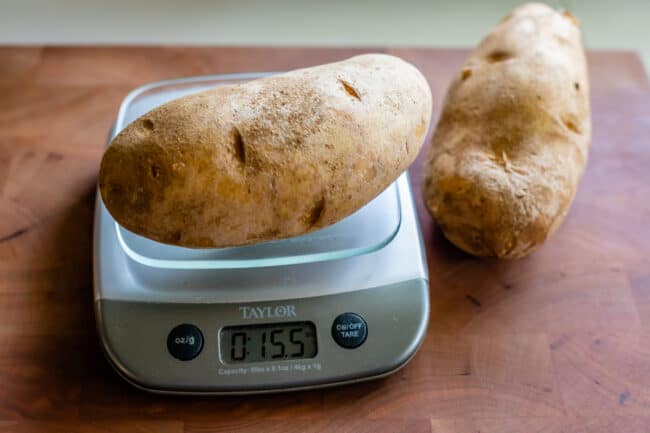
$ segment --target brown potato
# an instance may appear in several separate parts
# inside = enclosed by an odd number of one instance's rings
[[[474,255],[517,259],[531,252],[556,230],[567,214],[586,164],[591,131],[587,68],[577,21],[571,14],[557,12],[543,4],[530,3],[517,8],[492,30],[465,62],[450,86],[425,164],[424,197],[426,205],[447,238],[458,247]]]
[[[221,247],[242,245],[303,234],[329,225],[349,215],[377,196],[410,165],[420,150],[429,125],[432,107],[431,94],[426,80],[416,68],[396,57],[384,55],[362,55],[340,62],[295,71],[234,86],[220,87],[172,101],[145,114],[119,133],[105,153],[100,167],[99,184],[102,198],[108,210],[119,223],[133,232],[161,242],[188,247]]]

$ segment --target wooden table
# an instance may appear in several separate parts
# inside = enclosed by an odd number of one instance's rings
[[[425,344],[410,364],[388,379],[334,389],[266,396],[217,398],[185,398],[150,395],[129,387],[111,369],[101,354],[95,332],[92,302],[92,223],[97,171],[106,136],[120,102],[131,88],[150,81],[186,75],[287,69],[341,59],[365,50],[297,48],[0,48],[0,431],[118,432],[122,431],[203,432],[376,432],[517,433],[540,432],[650,432],[650,87],[637,55],[621,52],[590,52],[594,136],[588,169],[567,221],[545,246],[528,258],[514,262],[478,260],[461,253],[444,240],[421,205],[419,183],[414,181],[431,274],[431,318]],[[445,89],[467,51],[423,49],[382,49],[414,62],[429,78],[437,111]],[[420,179],[419,162],[412,169],[413,180]]]

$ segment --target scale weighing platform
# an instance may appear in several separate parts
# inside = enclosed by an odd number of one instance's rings
[[[224,394],[286,391],[349,383],[385,376],[405,365],[417,351],[425,335],[429,315],[428,274],[421,236],[407,173],[403,174],[388,188],[359,211],[333,225],[307,235],[242,247],[215,249],[189,249],[157,243],[127,231],[114,221],[97,193],[94,235],[94,297],[98,331],[105,354],[118,373],[133,385],[152,392],[198,394]],[[134,119],[166,101],[219,85],[231,85],[258,78],[268,74],[238,74],[162,81],[138,88],[127,96],[121,106],[109,140]]]

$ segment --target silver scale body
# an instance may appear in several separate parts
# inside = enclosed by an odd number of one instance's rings
[[[385,376],[397,370],[409,361],[423,342],[429,315],[428,275],[422,241],[407,174],[404,173],[376,199],[351,216],[330,227],[304,236],[246,247],[208,250],[192,250],[160,244],[140,237],[121,228],[107,211],[99,195],[96,203],[94,237],[94,298],[98,332],[107,358],[120,375],[133,385],[152,392],[201,394],[229,394],[286,391],[349,383]],[[225,364],[219,354],[219,330],[225,326],[283,322],[310,321],[316,325],[318,351],[315,358],[246,364]],[[267,74],[235,74],[163,81],[135,89],[123,102],[109,140],[135,118],[166,101],[213,86],[240,83]],[[171,329],[184,322],[197,325],[204,335],[204,346],[199,356],[190,361],[178,361],[167,352],[166,339]],[[355,312],[365,319],[368,329],[367,340],[358,348],[346,349],[337,345],[331,335],[332,322],[340,313]],[[243,307],[262,307],[274,317],[243,318]]]

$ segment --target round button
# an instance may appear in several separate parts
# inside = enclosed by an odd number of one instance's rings
[[[367,325],[363,318],[357,314],[348,312],[340,315],[334,320],[331,331],[333,338],[339,346],[349,349],[357,348],[365,342],[367,335]]]
[[[182,361],[188,361],[194,359],[201,351],[203,347],[203,336],[198,327],[190,324],[182,324],[175,327],[169,334],[167,340],[167,347],[169,352],[173,357]]]

